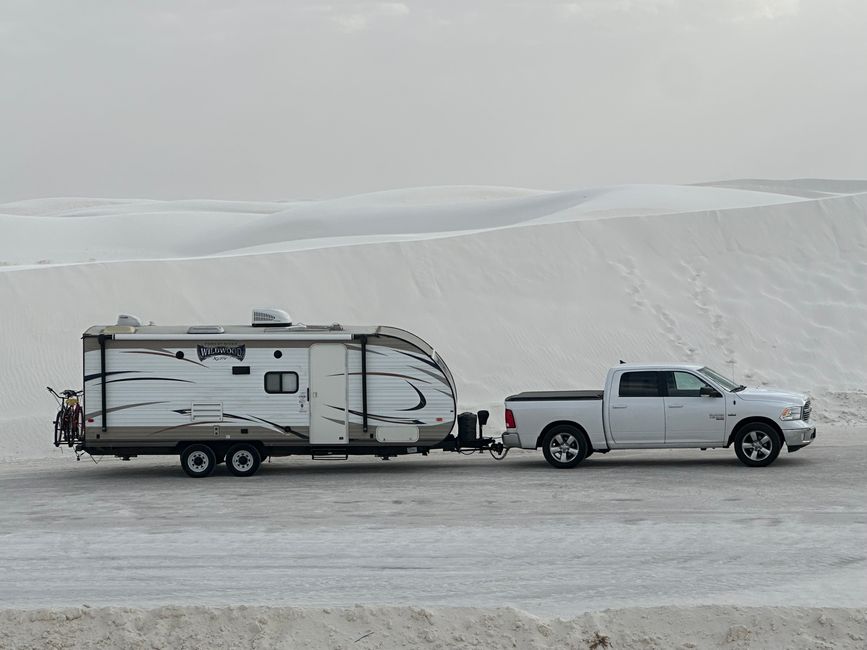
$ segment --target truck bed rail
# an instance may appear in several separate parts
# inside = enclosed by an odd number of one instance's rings
[[[574,390],[570,391],[534,391],[524,392],[507,397],[505,401],[534,401],[547,400],[556,401],[579,400],[602,400],[604,395],[604,390]]]

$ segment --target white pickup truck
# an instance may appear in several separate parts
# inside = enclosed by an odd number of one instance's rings
[[[572,468],[594,452],[605,453],[614,449],[709,448],[734,446],[738,457],[746,466],[759,467],[773,463],[785,443],[789,452],[797,451],[815,440],[816,429],[810,421],[811,401],[803,394],[767,389],[749,388],[735,383],[707,367],[688,364],[622,364],[609,370],[604,391],[562,391],[526,392],[508,397],[505,402],[506,431],[502,438],[504,446],[531,449],[542,448],[546,460],[555,468]]]

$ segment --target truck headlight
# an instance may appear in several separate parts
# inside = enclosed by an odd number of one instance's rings
[[[802,417],[802,406],[790,406],[783,409],[780,415],[780,420],[800,420]]]

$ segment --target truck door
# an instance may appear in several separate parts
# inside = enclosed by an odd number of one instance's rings
[[[345,345],[337,343],[317,343],[310,346],[310,429],[309,440],[311,444],[322,444],[339,445],[348,443],[347,416],[347,351]]]
[[[617,445],[643,445],[649,446],[665,444],[665,411],[661,388],[662,374],[656,371],[624,371],[615,380],[614,393],[608,403],[608,418],[611,438]]]
[[[690,372],[680,371],[665,372],[667,395],[664,399],[666,406],[665,410],[666,420],[666,444],[676,445],[681,444],[711,445],[725,443],[725,399],[713,388],[703,380]]]

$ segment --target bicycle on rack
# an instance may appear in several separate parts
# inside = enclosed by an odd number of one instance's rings
[[[83,439],[84,429],[84,419],[83,412],[79,403],[79,398],[84,391],[64,390],[59,393],[50,387],[46,389],[53,395],[58,402],[59,409],[54,424],[54,445],[59,448],[62,443],[72,448],[74,443]]]

